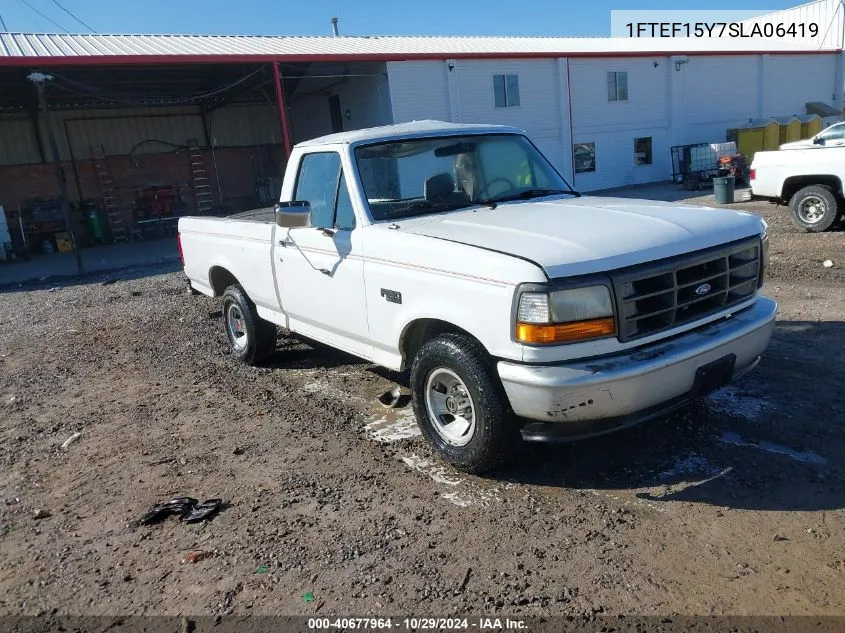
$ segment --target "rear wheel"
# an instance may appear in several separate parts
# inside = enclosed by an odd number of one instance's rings
[[[414,411],[422,433],[440,456],[455,467],[470,473],[481,473],[502,465],[508,458],[519,441],[516,424],[506,396],[487,354],[478,342],[468,336],[459,334],[442,334],[424,344],[413,360],[410,377]]]
[[[836,196],[830,188],[820,185],[813,185],[802,188],[793,195],[790,201],[790,210],[793,221],[798,227],[810,232],[821,232],[827,230],[836,220],[839,210]]]
[[[262,319],[258,315],[254,304],[239,285],[232,285],[227,288],[223,295],[223,312],[225,331],[234,357],[243,363],[251,365],[259,362],[275,351],[277,330],[275,325]]]

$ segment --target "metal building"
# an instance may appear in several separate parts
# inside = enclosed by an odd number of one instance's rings
[[[32,250],[64,249],[59,180],[52,162],[51,130],[66,183],[74,231],[80,244],[143,239],[171,231],[175,218],[186,213],[227,213],[270,203],[278,194],[286,158],[293,143],[325,133],[424,118],[507,124],[525,129],[575,187],[585,191],[668,179],[672,173],[670,146],[684,143],[725,141],[726,133],[755,118],[803,116],[807,102],[825,102],[837,111],[842,105],[842,55],[838,47],[821,47],[816,43],[763,40],[643,40],[612,38],[170,36],[156,35],[71,35],[0,33],[0,204],[5,208],[12,239],[18,225]],[[44,92],[47,110],[40,108],[36,87],[29,78],[35,72],[48,74]]]

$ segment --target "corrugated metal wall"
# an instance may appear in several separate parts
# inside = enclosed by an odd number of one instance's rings
[[[796,114],[805,114],[806,102],[815,100],[822,101],[831,105],[836,104],[838,88],[836,78],[836,58],[832,55],[817,56],[809,65],[805,56],[795,55],[767,56],[763,69],[764,105],[762,116],[773,116],[777,117]]]
[[[457,122],[511,125],[525,130],[566,178],[571,176],[571,159],[569,151],[569,107],[565,73],[565,60],[548,59],[530,60],[503,60],[459,60],[394,62],[388,63],[389,86],[394,119],[396,123],[424,119],[433,119]],[[494,103],[493,78],[495,74],[517,74],[519,78],[520,105],[516,107],[497,108]]]
[[[196,139],[202,147],[207,144],[199,107],[158,107],[152,108],[97,109],[54,112],[54,119],[57,143],[62,160],[83,160],[91,158],[92,147],[103,143],[109,155],[145,154],[171,151],[173,145],[185,145],[189,139]],[[281,137],[275,106],[260,104],[228,106],[214,111],[209,118],[210,134],[216,147],[240,147],[281,143]],[[0,165],[19,165],[41,162],[34,127],[28,115],[0,115]],[[39,124],[48,160],[46,124],[42,119]]]
[[[425,119],[450,120],[450,112],[449,95],[446,78],[446,64],[442,61],[410,61],[406,62],[389,62],[387,66],[390,94],[393,111],[393,120],[397,123]]]
[[[538,60],[456,60],[454,70],[449,73],[455,76],[457,121],[467,123],[502,124],[523,129],[564,175],[570,170],[567,164],[568,153],[562,145],[564,113],[569,113],[565,86],[561,89],[558,64],[556,59]],[[494,96],[494,75],[517,75],[520,101],[519,105],[514,107],[495,107]]]
[[[843,17],[844,10],[841,0],[820,0],[788,9],[772,13],[746,21],[747,24],[771,24],[775,27],[780,24],[787,28],[794,24],[796,28],[796,34],[800,35],[800,25],[808,26],[812,24],[818,25],[818,34],[814,36],[796,37],[783,38],[788,41],[806,43],[821,49],[833,49],[842,48],[845,43],[845,21]]]
[[[294,92],[287,97],[292,135],[295,143],[332,133],[328,100],[330,95],[338,95],[344,119],[342,128],[347,131],[388,124],[393,122],[385,64],[381,64],[361,65],[357,71],[366,76],[330,77],[309,79],[308,74]],[[314,75],[323,73],[319,65],[315,67]]]
[[[282,142],[278,113],[275,105],[263,104],[225,107],[212,112],[209,120],[210,134],[215,146],[251,146],[269,144],[278,144]]]
[[[32,123],[27,115],[0,115],[0,165],[27,164],[40,162],[40,155]]]

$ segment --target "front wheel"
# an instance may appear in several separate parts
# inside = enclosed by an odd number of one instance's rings
[[[223,314],[226,333],[233,356],[238,360],[246,364],[253,365],[264,359],[275,351],[277,330],[275,325],[260,318],[257,313],[255,305],[239,285],[232,285],[227,288],[223,295]]]
[[[828,229],[836,220],[838,213],[838,206],[836,197],[830,188],[820,185],[813,185],[802,188],[793,195],[789,203],[792,220],[798,227],[810,232],[822,232]]]
[[[458,334],[442,334],[424,344],[413,360],[410,377],[414,411],[422,433],[440,456],[458,469],[471,473],[481,473],[502,465],[508,458],[519,440],[514,417],[501,384],[495,375],[492,363],[479,343],[467,336]]]

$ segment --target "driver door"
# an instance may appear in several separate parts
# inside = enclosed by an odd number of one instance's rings
[[[356,228],[355,215],[343,171],[340,155],[336,152],[318,152],[304,155],[300,163],[293,199],[310,202],[311,208],[311,222],[309,228],[277,229],[275,251],[280,296],[292,330],[356,355],[370,358],[372,354],[366,311],[361,230]]]

